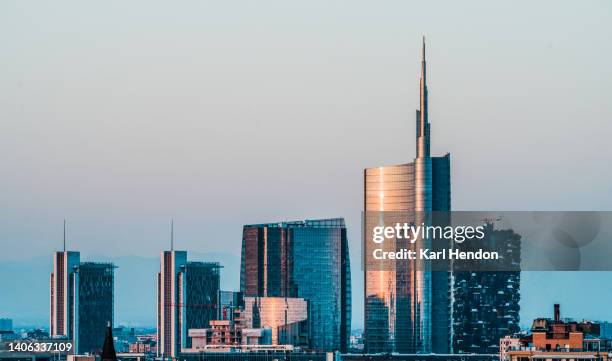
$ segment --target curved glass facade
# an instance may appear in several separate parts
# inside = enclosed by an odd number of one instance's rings
[[[322,350],[345,350],[349,336],[351,311],[350,296],[350,268],[348,254],[346,231],[343,221],[339,220],[337,224],[309,223],[307,227],[292,228],[294,281],[297,286],[297,296],[309,300],[310,304],[311,340],[313,347]]]
[[[365,325],[364,342],[366,351],[371,353],[386,352],[414,353],[419,352],[431,352],[444,353],[449,351],[450,339],[450,274],[446,272],[432,272],[416,271],[420,267],[411,262],[397,262],[394,269],[378,270],[370,270],[367,263],[364,264],[365,300]],[[401,165],[372,168],[364,170],[364,212],[389,212],[400,211],[406,214],[413,214],[415,223],[421,223],[417,218],[423,212],[416,212],[416,179],[414,162]],[[450,155],[442,157],[431,157],[431,177],[428,177],[431,184],[431,211],[450,210]],[[371,253],[375,244],[371,242],[364,242],[364,252]],[[406,248],[410,246],[397,239],[393,244],[400,248]]]
[[[367,262],[364,266],[365,314],[365,324],[364,341],[365,351],[369,353],[390,352],[396,352],[409,349],[408,343],[410,339],[409,332],[411,321],[409,297],[412,293],[409,289],[408,269],[383,270],[367,270]],[[409,211],[414,210],[414,163],[400,165],[367,169],[364,172],[364,211]],[[366,242],[364,252],[369,253],[368,246],[373,246],[372,242]]]
[[[252,225],[245,225],[243,232],[241,270],[241,290],[246,297],[299,297],[308,301],[309,309],[310,341],[311,347],[318,350],[335,351],[347,351],[350,333],[351,307],[351,287],[347,232],[343,218],[312,220]]]

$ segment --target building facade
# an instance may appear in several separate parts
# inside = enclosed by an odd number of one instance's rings
[[[600,337],[610,339],[612,339],[612,322],[606,321],[600,323]]]
[[[351,286],[348,242],[345,224],[343,218],[249,225],[244,226],[242,245],[241,274],[241,290],[245,297],[279,297],[302,298],[308,301],[311,347],[318,350],[333,351],[347,351],[350,334],[351,308]]]
[[[399,262],[385,270],[370,269],[368,262],[364,262],[365,307],[364,350],[370,353],[388,352],[411,353],[449,353],[451,337],[450,267],[448,272],[431,272],[416,262]],[[425,213],[451,211],[450,155],[430,157],[430,124],[428,118],[428,92],[426,78],[425,43],[423,42],[420,88],[420,107],[416,114],[416,157],[412,163],[364,169],[364,211],[367,215],[376,212],[403,212],[409,217],[408,221],[418,224],[425,221]],[[431,240],[420,238],[413,247],[422,248],[431,248]]]
[[[245,302],[243,316],[244,324],[247,328],[252,329],[267,328],[271,329],[271,345],[289,344],[296,346],[308,346],[309,342],[308,323],[308,302],[302,298],[276,297],[245,297],[244,302]]]
[[[71,340],[73,344],[74,353],[90,353],[99,352],[103,343],[107,324],[113,322],[114,302],[114,267],[113,263],[80,262],[80,253],[71,251],[59,251],[54,253],[53,260],[53,271],[50,277],[50,337]]]
[[[59,338],[72,339],[74,334],[73,323],[74,295],[74,286],[75,271],[80,263],[80,252],[59,251],[54,253],[53,258],[53,271],[50,277],[50,337],[55,338]]]
[[[203,329],[189,329],[188,333],[192,341],[191,347],[187,349],[183,349],[183,352],[191,351],[191,352],[215,350],[220,347],[227,346],[235,347],[243,344],[244,328],[240,324],[235,322],[232,320],[214,320],[210,322],[211,328]],[[252,339],[251,342],[255,342],[258,344],[259,339]],[[271,339],[262,340],[271,344]],[[272,331],[268,329],[270,336]]]
[[[605,338],[601,336],[601,325],[595,322],[587,321],[578,322],[569,320],[565,320],[560,317],[560,304],[554,304],[554,318],[538,318],[534,320],[530,331],[506,337],[500,340],[500,348],[499,352],[501,361],[536,361],[557,360],[561,361],[584,360],[608,360],[612,354],[612,340]]]
[[[330,352],[305,352],[284,346],[266,346],[254,345],[252,346],[226,347],[220,347],[217,351],[204,353],[200,352],[193,352],[183,353],[179,356],[180,360],[187,361],[246,361],[244,360],[255,361],[283,360],[285,361],[330,361],[334,360],[335,354]]]
[[[184,325],[184,309],[178,306],[184,291],[182,282],[183,276],[181,272],[182,267],[187,263],[187,253],[184,251],[179,251],[171,250],[162,252],[160,258],[160,272],[158,273],[157,312],[158,356],[163,357],[176,357],[180,349],[182,336],[186,336],[187,329]]]
[[[520,261],[521,257],[520,236],[510,230],[495,230],[492,223],[485,223],[485,236],[482,240],[471,242],[468,246],[475,250],[481,247],[499,252],[501,259],[497,262],[506,262],[503,268],[507,270],[502,272],[486,271],[474,272],[460,268],[462,264],[455,265],[453,270],[454,282],[453,291],[454,295],[453,312],[453,352],[458,353],[495,353],[498,341],[506,336],[519,332],[520,290]]]
[[[157,301],[158,305],[157,320],[158,346],[157,352],[159,357],[175,357],[180,353],[181,349],[190,347],[191,341],[188,333],[188,329],[202,329],[210,327],[210,321],[216,319],[217,309],[217,300],[220,284],[220,264],[215,262],[187,262],[187,252],[171,250],[162,252],[160,258],[160,271],[158,275],[158,284]]]
[[[76,296],[75,315],[75,332],[77,336],[74,340],[74,349],[79,353],[95,353],[101,351],[105,338],[106,326],[113,323],[114,284],[114,270],[115,266],[111,263],[102,263],[86,262],[79,265],[76,274],[76,281],[78,292]]]
[[[192,329],[197,329],[211,327],[210,322],[216,319],[217,313],[217,299],[220,288],[220,264],[215,262],[187,262],[184,268],[185,286],[183,307],[185,308],[185,326],[187,330]],[[191,347],[191,338],[187,337],[184,347]]]
[[[220,290],[218,294],[217,301],[217,315],[216,320],[234,320],[235,310],[241,310],[244,305],[244,300],[242,292],[226,291]]]

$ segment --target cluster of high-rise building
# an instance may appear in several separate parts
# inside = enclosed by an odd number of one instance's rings
[[[342,218],[249,225],[244,226],[242,244],[240,291],[223,291],[220,286],[221,265],[216,262],[189,261],[187,252],[174,249],[173,230],[171,234],[171,249],[160,253],[160,270],[157,276],[157,356],[164,358],[174,358],[191,353],[222,348],[230,349],[254,346],[278,346],[283,345],[321,351],[347,351],[351,317],[350,298],[350,268],[346,227]],[[99,352],[104,340],[106,325],[113,322],[113,305],[114,265],[109,263],[81,262],[79,252],[63,250],[55,253],[50,289],[50,337],[72,340],[76,354]]]
[[[174,324],[178,330],[174,347],[160,334],[159,355],[177,353],[184,349],[185,353],[199,349],[256,345],[287,345],[322,351],[347,351],[351,317],[350,298],[350,267],[346,226],[342,218],[247,225],[243,226],[240,279],[240,292],[215,290],[216,302],[211,307],[216,313],[216,319],[207,318],[201,325],[182,325],[179,315],[176,322],[169,320],[160,312],[159,330],[166,329],[163,323]],[[181,301],[175,302],[185,314],[184,319],[195,318],[206,319],[196,314],[202,309]],[[160,295],[171,293],[173,281],[160,281],[160,285],[169,284]],[[178,265],[185,262],[186,256],[172,262],[170,255],[165,255],[168,264]],[[166,315],[174,312],[170,308],[171,301],[166,301]],[[199,338],[195,346],[188,341],[191,336]],[[187,335],[187,341],[181,344],[182,335]],[[174,299],[180,299],[181,294],[171,294]],[[165,342],[169,344],[168,348],[163,349]],[[174,274],[181,274],[175,269]],[[183,291],[188,295],[190,290]]]
[[[343,218],[325,219],[245,225],[243,229],[240,272],[240,291],[221,291],[220,280],[221,264],[213,262],[189,261],[186,251],[174,250],[172,234],[170,250],[160,253],[160,270],[157,276],[157,356],[165,358],[175,358],[204,350],[231,347],[288,345],[311,350],[348,352],[351,327],[351,277],[347,231]],[[520,270],[513,272],[475,272],[454,268],[449,262],[444,270],[430,271],[415,262],[395,262],[389,270],[372,269],[368,263],[364,263],[364,300],[365,310],[363,342],[365,353],[491,353],[501,337],[518,331]],[[430,153],[430,129],[426,72],[425,45],[423,41],[420,88],[420,106],[416,113],[416,158],[410,163],[364,169],[364,212],[405,212],[412,215],[409,221],[419,223],[424,212],[449,212],[451,208],[450,154],[434,158]],[[95,352],[102,345],[106,323],[113,321],[113,265],[108,263],[81,262],[79,252],[55,252],[51,286],[51,306],[50,333],[52,337],[63,337],[74,341],[76,353]],[[512,262],[520,263],[520,237],[511,231],[497,231],[488,223],[486,234]],[[419,239],[415,247],[431,247],[429,239]]]

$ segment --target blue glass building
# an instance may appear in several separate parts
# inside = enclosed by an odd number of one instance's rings
[[[306,299],[309,304],[309,335],[311,347],[318,350],[345,352],[348,348],[351,314],[351,289],[349,256],[346,226],[342,218],[248,225],[244,226],[242,245],[241,274],[241,291],[248,297],[297,297]]]

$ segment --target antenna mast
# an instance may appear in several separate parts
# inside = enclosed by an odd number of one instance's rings
[[[173,219],[171,219],[171,251],[175,250],[174,249],[174,234]]]

